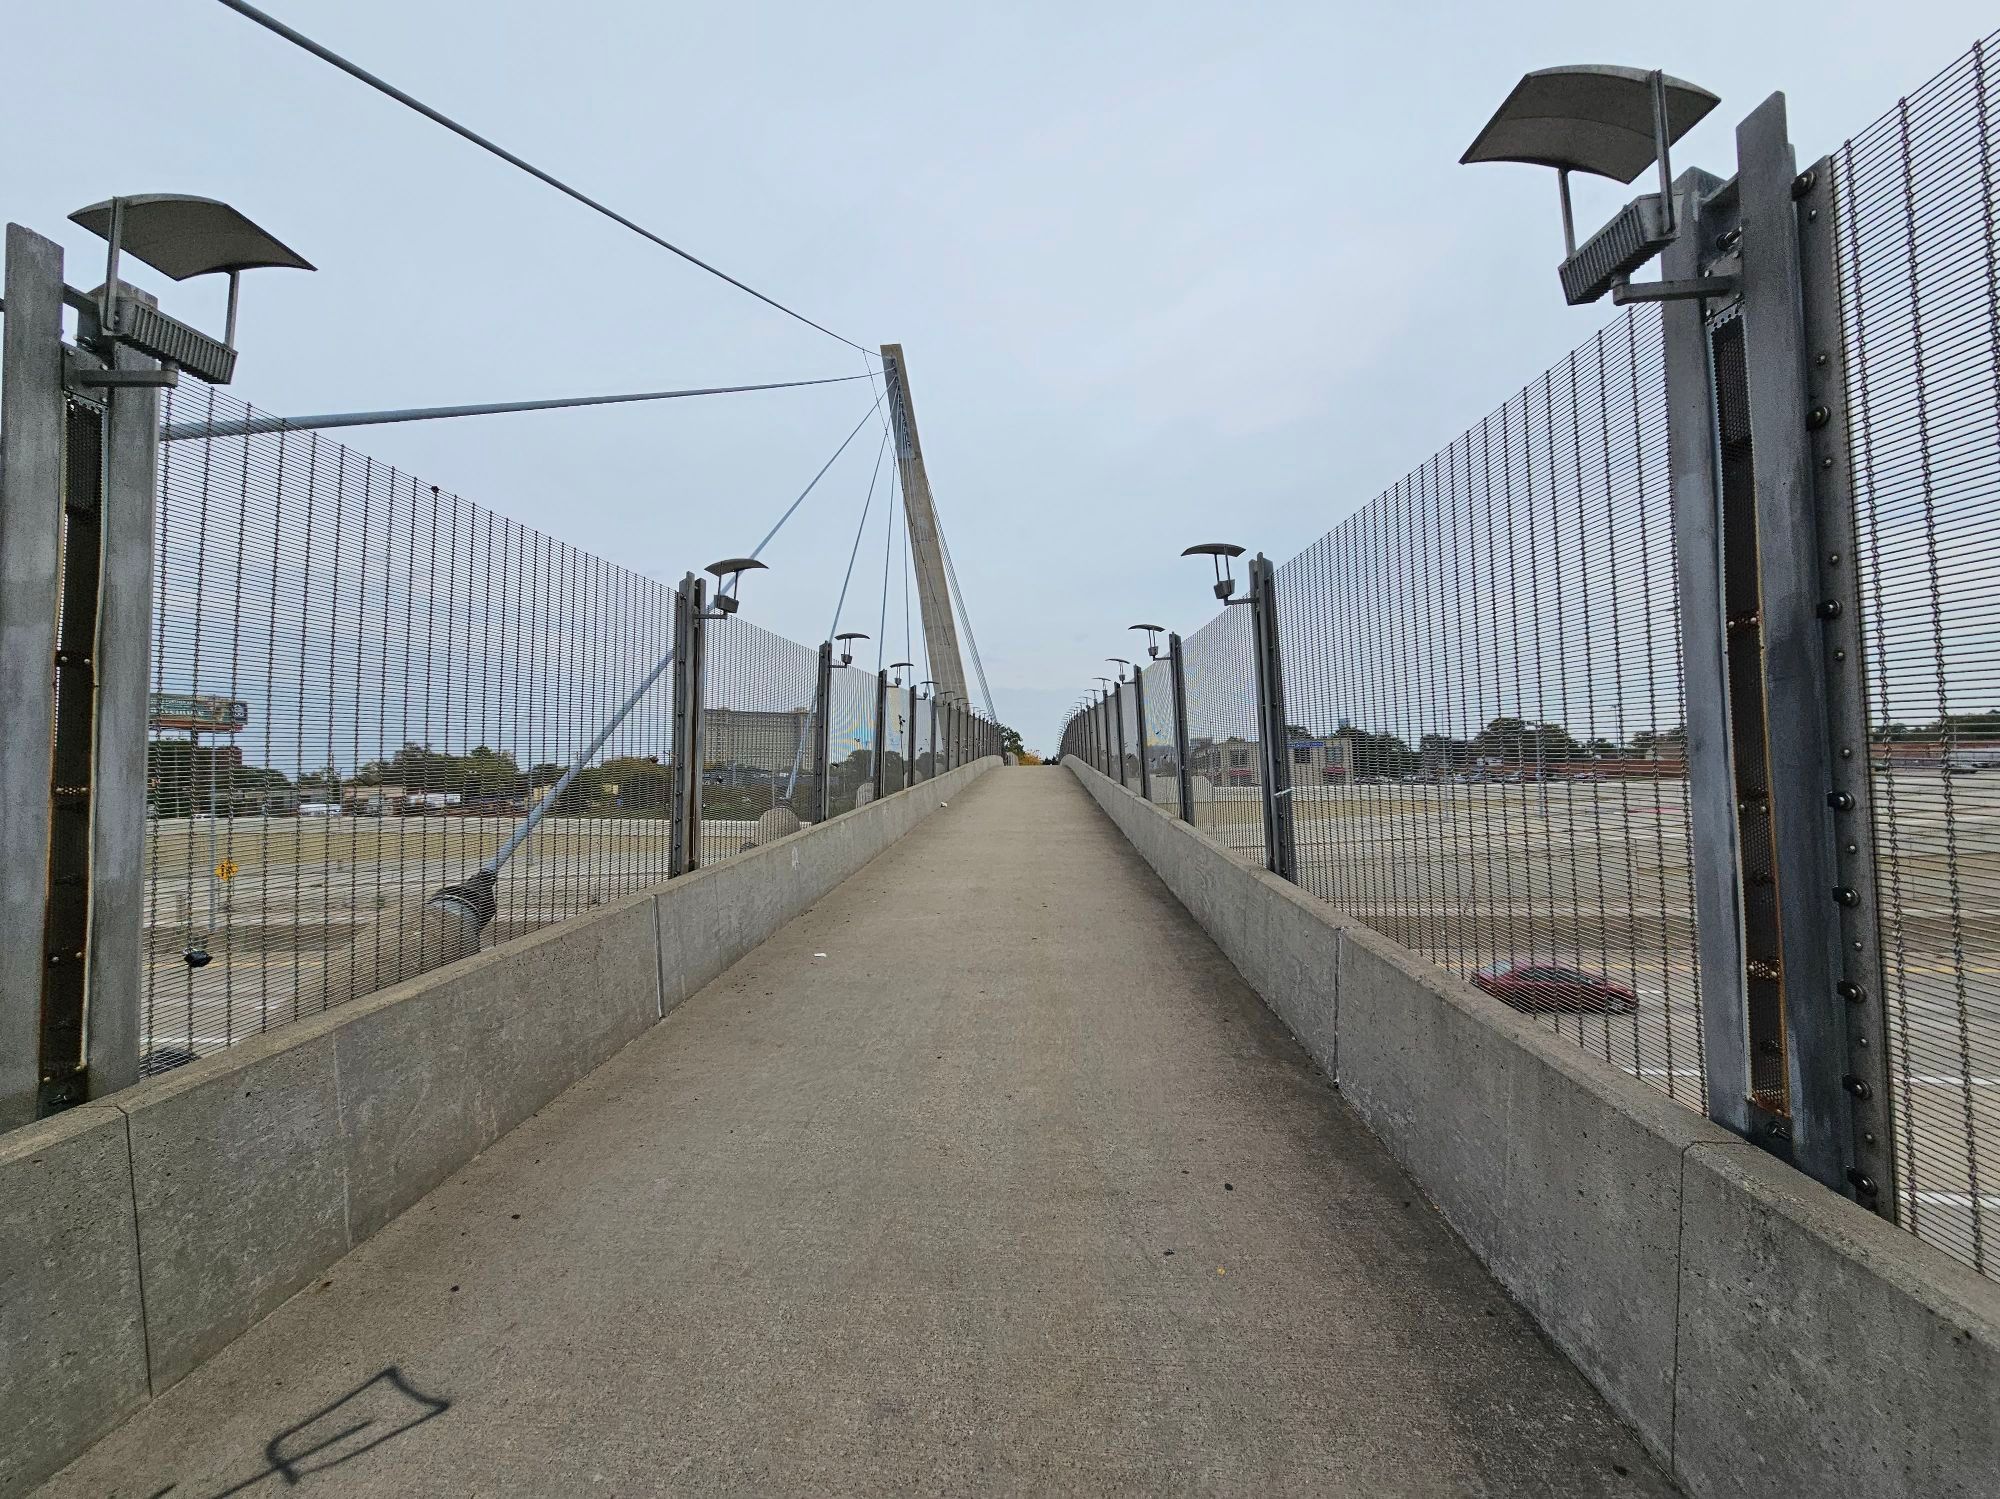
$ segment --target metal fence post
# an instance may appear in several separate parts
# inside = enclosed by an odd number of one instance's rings
[[[1116,732],[1117,769],[1116,774],[1121,787],[1125,786],[1126,778],[1127,746],[1123,714],[1123,681],[1114,684],[1111,695],[1111,710]]]
[[[1722,490],[1707,307],[1692,300],[1674,300],[1662,308],[1671,501],[1685,681],[1685,755],[1706,1097],[1709,1118],[1742,1135],[1752,1135],[1746,941],[1737,792],[1732,746],[1730,645],[1726,623]],[[1706,204],[1722,182],[1692,169],[1679,179],[1678,238],[1663,252],[1662,275],[1669,280],[1692,280],[1712,253],[1722,227]]]
[[[699,868],[703,771],[702,730],[703,621],[706,599],[705,582],[691,573],[686,575],[675,596],[675,659],[673,668],[674,760],[674,785],[670,827],[670,877]]]
[[[140,386],[107,389],[100,533],[101,584],[95,656],[96,707],[91,824],[86,1064],[90,1097],[98,1097],[138,1081],[144,941],[144,852],[146,839],[156,490],[160,435],[157,390]],[[117,349],[112,360],[119,369],[154,370],[158,362],[128,349]]]
[[[1738,190],[1742,225],[1742,321],[1756,523],[1764,697],[1768,724],[1769,810],[1777,905],[1789,1108],[1794,1162],[1808,1174],[1873,1206],[1890,1156],[1886,1138],[1870,1172],[1853,1162],[1857,1133],[1850,1098],[1875,1103],[1887,1078],[1874,1056],[1864,1057],[1874,1082],[1852,1070],[1848,1007],[1835,986],[1853,983],[1842,949],[1842,907],[1859,903],[1856,888],[1845,883],[1833,849],[1836,752],[1861,765],[1845,779],[1866,780],[1867,738],[1835,748],[1828,718],[1827,631],[1855,601],[1851,566],[1829,563],[1820,542],[1812,428],[1828,425],[1832,412],[1809,396],[1794,153],[1788,135],[1784,95],[1775,93],[1738,125]]]
[[[917,780],[917,751],[918,693],[917,682],[913,671],[909,689],[909,703],[905,734],[905,787],[914,786]]]
[[[885,780],[887,688],[888,678],[885,670],[878,671],[874,710],[873,749],[871,772],[872,799],[879,800],[884,796]]]
[[[1146,712],[1143,682],[1143,668],[1135,667],[1134,679],[1135,715],[1140,795],[1146,800],[1151,801],[1150,774],[1148,765]]]
[[[47,904],[53,707],[51,685],[62,528],[62,483],[65,410],[61,332],[64,260],[57,244],[10,223],[6,229],[4,344],[0,344],[0,580],[0,701],[6,704],[7,731],[0,739],[0,927],[9,939],[0,945],[0,1127],[29,1122],[39,1115],[42,992]]]
[[[931,763],[930,778],[934,779],[943,772],[938,735],[938,714],[937,689],[934,683],[932,693],[928,700],[929,742]]]
[[[1176,632],[1168,636],[1169,660],[1179,814],[1183,822],[1193,823],[1193,811],[1188,739],[1185,667],[1181,638]]]
[[[1268,870],[1296,883],[1297,873],[1290,777],[1290,750],[1285,705],[1275,586],[1275,568],[1261,552],[1249,566],[1260,737],[1264,744],[1262,787]]]
[[[1855,897],[1839,907],[1837,992],[1845,1013],[1848,1069],[1862,1086],[1851,1089],[1853,1186],[1857,1199],[1893,1221],[1899,1217],[1894,1114],[1877,893],[1865,634],[1858,595],[1859,569],[1848,434],[1845,341],[1836,253],[1837,209],[1833,162],[1822,157],[1794,187],[1801,262],[1809,428],[1813,409],[1828,413],[1811,437],[1823,599],[1840,604],[1824,628],[1828,721],[1835,752],[1829,764],[1838,884]]]
[[[813,805],[815,823],[822,823],[828,820],[830,812],[830,720],[832,690],[833,647],[831,641],[822,643],[819,649],[816,676],[813,743],[812,749],[815,786]]]

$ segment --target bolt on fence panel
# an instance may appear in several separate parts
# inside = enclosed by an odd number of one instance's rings
[[[1228,608],[1184,640],[1193,824],[1216,838],[1244,861],[1261,868],[1265,862],[1259,739],[1254,668],[1253,625],[1248,607]]]
[[[2000,55],[1989,38],[1833,154],[1840,280],[1863,650],[1866,656],[1876,894],[1896,1133],[1898,1221],[1988,1275],[2000,1274],[2000,634],[1993,603],[2000,584],[2000,203]]]
[[[705,621],[702,746],[703,774],[701,858],[705,866],[795,831],[815,804],[812,745],[817,656],[813,650],[735,616]]]

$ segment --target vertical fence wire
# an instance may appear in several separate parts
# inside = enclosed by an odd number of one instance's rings
[[[2000,1274],[2000,633],[1991,603],[2000,586],[2000,94],[2000,53],[1990,37],[1835,153],[1835,189],[1860,590],[1869,685],[1870,754],[1880,936],[1895,1110],[1900,1222],[1987,1275]]]

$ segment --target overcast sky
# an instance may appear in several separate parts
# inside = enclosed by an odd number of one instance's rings
[[[1856,132],[1993,24],[1989,4],[1758,3],[1698,20],[1686,7],[1579,5],[661,5],[622,0],[268,0],[273,13],[855,342],[904,344],[931,478],[1001,716],[1047,751],[1066,707],[1143,617],[1191,631],[1212,612],[1205,569],[1176,555],[1188,542],[1226,538],[1286,559],[1506,397],[1605,320],[1606,309],[1566,309],[1553,272],[1561,249],[1552,180],[1534,168],[1456,166],[1457,156],[1523,70],[1570,61],[1662,66],[1723,96],[1675,159],[1729,175],[1733,124],[1773,90],[1785,90],[1802,163]],[[861,358],[506,167],[208,0],[15,6],[0,67],[0,212],[65,244],[72,284],[96,285],[103,246],[64,215],[115,192],[184,191],[230,200],[320,267],[247,278],[236,394],[279,413],[467,402],[857,373]],[[430,481],[661,579],[752,546],[868,407],[859,383],[808,391],[363,430],[343,440]],[[746,591],[746,616],[806,643],[825,634],[877,444],[858,439],[766,555],[774,571]],[[219,326],[219,291],[132,273],[178,314]],[[856,577],[846,628],[876,629],[881,531]],[[1624,193],[1608,186],[1579,200],[1580,224],[1598,224]]]

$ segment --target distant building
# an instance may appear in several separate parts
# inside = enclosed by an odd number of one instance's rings
[[[1203,776],[1216,786],[1252,786],[1261,785],[1261,749],[1260,742],[1233,736],[1221,741],[1196,741],[1189,746],[1190,773]],[[1295,786],[1344,782],[1349,777],[1353,765],[1351,739],[1342,733],[1328,738],[1301,737],[1290,740],[1290,782]]]

